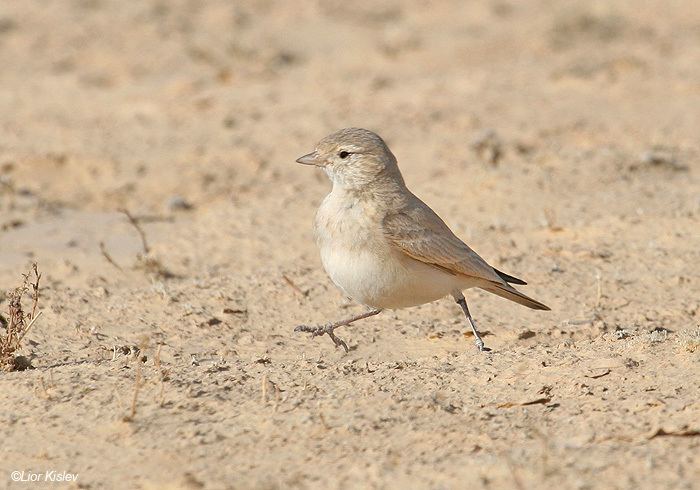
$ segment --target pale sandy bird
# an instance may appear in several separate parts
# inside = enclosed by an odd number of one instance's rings
[[[533,309],[550,310],[547,306],[523,294],[509,284],[527,284],[492,267],[454,234],[437,214],[406,187],[395,157],[381,138],[369,130],[347,127],[320,140],[314,151],[297,159],[299,163],[323,168],[332,182],[332,190],[322,202],[315,219],[315,234],[324,268],[334,283],[354,300],[370,308],[367,312],[339,321],[316,327],[301,325],[294,330],[310,333],[314,336],[328,334],[336,345],[348,350],[347,344],[333,333],[336,328],[378,314],[384,309],[396,309],[429,303],[451,294],[462,309],[471,327],[479,350],[486,349],[461,291],[477,287]]]

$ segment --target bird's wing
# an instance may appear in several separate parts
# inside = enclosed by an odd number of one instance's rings
[[[437,267],[453,274],[460,274],[485,280],[500,285],[506,284],[503,280],[489,264],[456,236],[436,213],[416,197],[412,203],[395,212],[387,214],[383,222],[383,232],[390,242],[407,255],[414,259]]]

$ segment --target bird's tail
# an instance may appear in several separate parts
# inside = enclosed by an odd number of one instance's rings
[[[535,310],[543,310],[550,311],[549,307],[533,299],[518,291],[510,285],[505,284],[487,283],[489,284],[478,286],[487,291]]]
[[[494,271],[506,282],[512,284],[523,285],[527,285],[527,283],[523,280],[505,273],[499,270],[494,268]]]

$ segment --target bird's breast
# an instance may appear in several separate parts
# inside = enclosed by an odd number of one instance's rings
[[[441,270],[408,257],[392,245],[383,234],[381,220],[374,208],[366,203],[344,199],[337,199],[331,194],[324,200],[316,216],[315,232],[324,268],[334,283],[353,299],[368,306],[378,308],[399,308],[427,303],[441,298],[460,286],[460,279]]]

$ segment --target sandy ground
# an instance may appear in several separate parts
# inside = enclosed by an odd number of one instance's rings
[[[0,374],[0,485],[4,488],[558,488],[700,488],[700,139],[700,12],[695,1],[608,1],[368,2],[187,1],[51,0],[0,2],[0,291],[16,287],[33,260],[44,274],[40,316],[20,350],[36,369]],[[327,133],[345,126],[365,126],[383,135],[397,156],[409,186],[490,263],[531,283],[523,290],[553,307],[550,313],[534,312],[481,292],[466,293],[492,353],[478,354],[457,305],[447,300],[366,320],[338,333],[352,346],[347,355],[328,340],[293,334],[295,324],[333,320],[362,309],[342,296],[323,273],[311,232],[312,216],[330,186],[322,172],[293,163]],[[12,471],[43,474],[51,470],[78,474],[75,483],[12,482]],[[144,255],[140,236],[120,209],[128,209],[144,230],[148,252]]]

